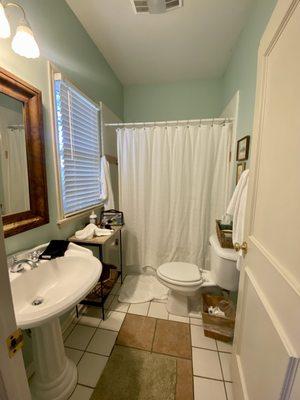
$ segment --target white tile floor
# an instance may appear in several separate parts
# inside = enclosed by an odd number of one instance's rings
[[[106,315],[106,320],[101,320],[101,309],[89,307],[84,310],[80,317],[67,328],[64,333],[65,344],[67,356],[75,362],[78,367],[78,385],[69,400],[89,400],[111,352],[125,316],[128,313],[189,323],[191,328],[192,356],[194,380],[194,400],[233,400],[232,387],[229,364],[230,364],[232,345],[216,341],[204,336],[203,332],[201,314],[197,308],[187,318],[169,314],[163,302],[151,302],[131,305],[118,302],[117,297],[120,287],[119,280],[105,303]]]

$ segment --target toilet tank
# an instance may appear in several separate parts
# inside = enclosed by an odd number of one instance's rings
[[[211,275],[212,281],[222,288],[232,291],[237,291],[238,287],[239,276],[239,272],[236,267],[237,255],[236,251],[233,249],[222,248],[216,235],[212,235],[209,240],[210,244],[210,265]]]

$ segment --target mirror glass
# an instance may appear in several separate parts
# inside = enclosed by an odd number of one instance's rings
[[[0,207],[2,215],[9,215],[30,210],[29,183],[28,178],[27,155],[23,107],[23,103],[3,93],[0,93]]]

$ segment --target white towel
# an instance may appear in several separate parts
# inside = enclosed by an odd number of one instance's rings
[[[75,232],[75,237],[78,239],[82,240],[91,239],[95,236],[107,236],[112,234],[113,232],[113,230],[105,229],[98,228],[95,224],[89,224],[83,229]]]
[[[68,248],[65,253],[64,256],[93,256],[93,252],[90,250],[84,247],[77,245],[74,243],[70,242]]]
[[[233,244],[237,243],[241,244],[245,241],[244,233],[246,212],[247,192],[248,188],[248,184],[249,170],[245,170],[242,174],[236,187],[230,202],[228,206],[226,214],[232,215],[233,227],[232,238]],[[237,262],[237,268],[239,271],[242,262],[243,256],[242,251],[239,251]]]
[[[95,236],[108,236],[110,235],[115,231],[113,230],[100,228],[96,227],[94,233]]]
[[[102,191],[104,202],[104,209],[106,210],[110,209],[114,209],[114,197],[111,182],[110,166],[105,156],[101,156],[101,179]]]

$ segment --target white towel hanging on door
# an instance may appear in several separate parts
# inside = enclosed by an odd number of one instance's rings
[[[245,241],[244,233],[246,213],[247,192],[248,186],[248,182],[249,170],[245,170],[242,174],[236,187],[230,202],[228,206],[226,214],[227,214],[232,216],[233,224],[232,238],[233,244],[237,243],[241,244]],[[242,251],[239,251],[239,255],[237,261],[237,269],[240,270],[241,263],[243,258]]]
[[[104,209],[106,210],[110,209],[114,209],[114,197],[112,188],[111,179],[110,167],[108,162],[105,156],[101,156],[101,179],[102,191],[104,202]]]

